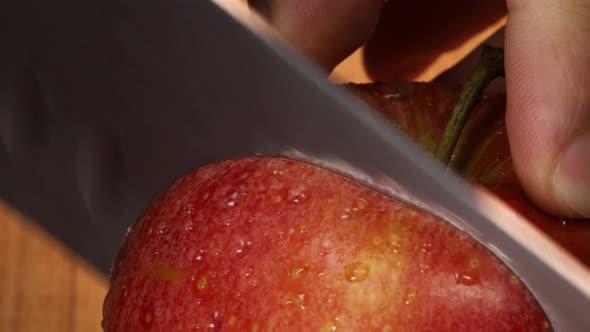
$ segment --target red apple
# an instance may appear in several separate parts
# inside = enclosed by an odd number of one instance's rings
[[[274,158],[253,158],[228,161],[204,167],[182,178],[149,207],[130,232],[120,253],[111,278],[111,288],[105,301],[103,327],[105,331],[172,330],[301,331],[547,331],[551,328],[541,308],[524,286],[497,258],[467,235],[441,220],[377,193],[349,179],[318,167],[291,160]]]

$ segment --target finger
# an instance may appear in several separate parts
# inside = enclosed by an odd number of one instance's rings
[[[289,41],[314,60],[330,70],[345,57],[368,40],[379,18],[379,13],[386,2],[385,11],[375,35],[369,43],[364,56],[368,60],[363,63],[363,57],[360,53],[339,66],[339,71],[359,76],[365,82],[367,73],[375,80],[410,79],[430,80],[443,71],[452,66],[503,25],[506,13],[505,0],[489,0],[473,2],[466,0],[428,1],[340,0],[249,0],[250,5],[259,10],[279,31]]]
[[[374,34],[365,48],[365,62],[370,76],[376,80],[404,79],[409,80],[431,80],[441,72],[451,67],[504,25],[507,10],[505,0],[448,0],[444,1],[430,0],[401,1],[389,1],[384,9]]]
[[[507,110],[507,128],[516,171],[530,197],[542,207],[558,215],[590,217],[590,2],[575,0],[507,0],[509,13],[506,31],[506,61],[508,101]]]
[[[384,0],[249,0],[249,4],[267,18],[270,22],[287,41],[324,68],[331,71],[335,65],[363,44],[370,36],[378,19]]]

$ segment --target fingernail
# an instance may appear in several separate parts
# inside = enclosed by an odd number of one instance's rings
[[[577,138],[566,148],[559,161],[554,179],[554,190],[563,204],[572,210],[572,217],[583,217],[590,218],[590,133],[586,133]]]

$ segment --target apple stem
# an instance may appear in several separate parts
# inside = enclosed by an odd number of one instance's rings
[[[448,165],[462,130],[475,103],[480,99],[483,92],[490,82],[499,77],[504,76],[504,49],[487,45],[483,45],[481,58],[469,78],[464,84],[460,94],[453,107],[452,114],[441,139],[436,149],[435,154],[436,158],[446,165]]]

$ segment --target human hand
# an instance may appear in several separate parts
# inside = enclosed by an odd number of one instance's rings
[[[465,39],[484,24],[494,22],[507,9],[508,15],[505,38],[507,105],[507,128],[515,169],[527,194],[542,208],[557,215],[576,217],[590,217],[590,0],[491,0],[478,2],[455,0],[440,2],[392,0],[388,5],[382,0],[249,0],[250,4],[257,8],[288,41],[321,66],[329,70],[373,36],[366,53],[369,72],[379,79],[409,79],[445,51],[444,47]],[[388,22],[407,22],[407,27],[394,24],[397,30],[387,30]],[[383,11],[388,21],[375,28]],[[431,30],[431,18],[439,23],[435,34]],[[428,13],[415,10],[429,8]]]

